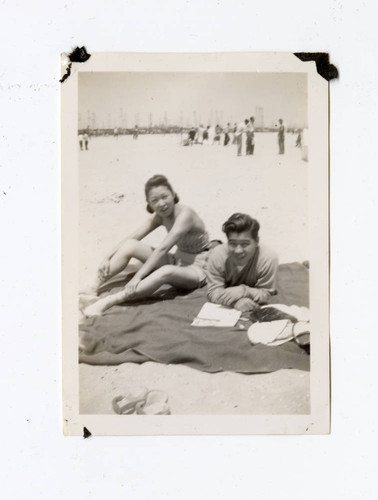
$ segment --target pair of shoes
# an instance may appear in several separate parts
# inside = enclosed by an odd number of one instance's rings
[[[166,393],[162,391],[157,390],[153,390],[148,392],[145,402],[141,402],[137,403],[136,408],[136,413],[140,415],[170,415],[170,409],[168,405],[168,397]]]
[[[134,413],[137,404],[145,401],[147,396],[148,392],[147,388],[143,387],[135,387],[124,394],[113,398],[112,403],[113,410],[118,414],[125,415]]]
[[[168,395],[162,391],[155,390],[149,391],[144,387],[136,387],[127,392],[125,395],[115,397],[112,401],[112,406],[115,413],[122,415],[127,415],[135,413],[141,415],[167,415],[171,413],[168,404]]]

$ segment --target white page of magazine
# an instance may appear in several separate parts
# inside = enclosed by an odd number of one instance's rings
[[[208,302],[204,304],[199,313],[192,323],[192,326],[204,326],[227,327],[231,327],[235,326],[241,315],[241,311],[238,311],[235,309],[216,304]]]

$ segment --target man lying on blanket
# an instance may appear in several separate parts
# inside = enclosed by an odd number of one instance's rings
[[[214,248],[209,257],[207,270],[208,280],[208,301],[235,308],[244,312],[258,309],[260,305],[266,304],[270,296],[276,293],[276,277],[278,266],[278,258],[275,252],[264,246],[259,244],[258,232],[260,228],[259,223],[248,215],[240,213],[235,213],[223,224],[222,229],[226,235],[228,242]]]

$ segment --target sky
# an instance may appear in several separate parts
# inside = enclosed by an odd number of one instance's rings
[[[169,125],[196,126],[201,123],[205,126],[238,122],[255,115],[256,126],[274,126],[281,117],[287,126],[303,127],[307,125],[307,75],[303,73],[213,73],[123,72],[116,73],[92,72],[79,74],[79,127],[94,126],[95,128],[132,127],[136,124],[146,127],[151,121],[153,125],[165,122]]]

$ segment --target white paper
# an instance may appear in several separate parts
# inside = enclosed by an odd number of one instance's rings
[[[194,320],[191,326],[204,326],[227,327],[231,327],[235,326],[241,315],[240,311],[217,304],[207,302],[204,304],[196,318]]]

